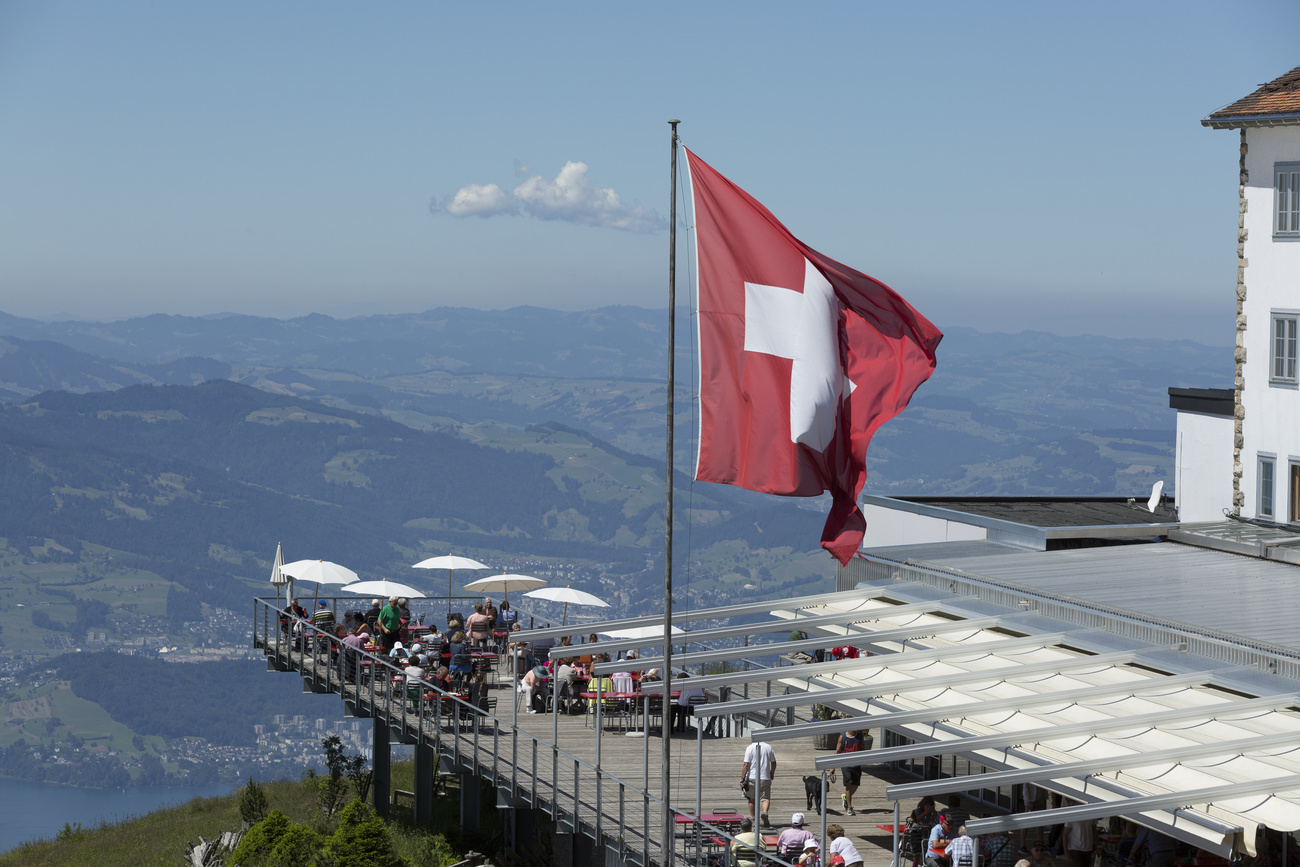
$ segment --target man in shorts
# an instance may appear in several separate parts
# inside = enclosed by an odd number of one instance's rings
[[[771,784],[776,770],[776,759],[772,747],[767,743],[761,741],[752,743],[746,748],[742,769],[742,788],[748,801],[748,813],[754,815],[755,797],[754,783],[756,775],[758,780],[757,797],[761,806],[760,820],[763,828],[771,828],[769,817]]]

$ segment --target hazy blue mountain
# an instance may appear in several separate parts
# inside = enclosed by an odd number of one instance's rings
[[[662,454],[666,312],[614,306],[576,314],[532,308],[492,311],[442,308],[418,314],[337,319],[316,315],[287,320],[240,316],[199,317],[153,316],[108,323],[41,322],[0,315],[0,333],[14,334],[0,345],[0,400],[18,400],[46,389],[90,391],[143,383],[173,383],[225,377],[282,395],[308,398],[362,414],[383,415],[406,425],[500,445],[531,425],[552,424],[589,431],[613,448],[657,459]],[[870,455],[872,491],[941,494],[1131,494],[1171,475],[1174,416],[1167,403],[1168,386],[1227,386],[1232,374],[1231,349],[1175,340],[1135,340],[1029,332],[991,335],[960,326],[947,328],[936,372],[903,415],[880,430]],[[694,456],[693,366],[687,356],[679,361],[678,466],[689,467]],[[684,357],[692,335],[683,316],[679,323]],[[64,340],[98,354],[58,349],[50,340]],[[541,448],[527,441],[510,447]]]

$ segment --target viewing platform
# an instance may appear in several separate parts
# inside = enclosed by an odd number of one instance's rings
[[[553,820],[557,834],[572,834],[571,851],[588,855],[573,862],[657,866],[665,863],[664,828],[669,827],[677,864],[710,864],[736,826],[695,825],[686,816],[747,812],[747,801],[740,788],[742,758],[757,724],[745,715],[694,718],[671,737],[670,793],[661,792],[663,717],[652,712],[647,738],[643,706],[634,714],[601,714],[599,737],[595,712],[528,714],[502,663],[489,681],[495,713],[473,712],[465,702],[449,697],[426,704],[423,714],[413,709],[399,668],[372,657],[360,679],[343,681],[329,655],[335,640],[317,635],[318,652],[300,650],[299,642],[281,632],[274,599],[257,599],[254,644],[266,655],[269,670],[299,673],[303,691],[338,694],[348,716],[374,719],[374,806],[382,816],[389,811],[388,751],[391,744],[414,745],[416,770],[415,813],[416,823],[430,820],[435,772],[461,778],[461,824],[477,828],[480,782],[496,789],[509,844],[531,838],[530,809],[542,810]],[[841,824],[870,864],[887,865],[892,861],[892,834],[876,827],[893,822],[893,806],[884,799],[885,785],[914,778],[869,765],[854,800],[856,815],[848,815],[840,803],[841,786],[831,786],[826,800],[827,822]],[[769,816],[773,835],[788,827],[792,813],[805,812],[807,829],[820,838],[820,814],[809,806],[805,776],[820,790],[820,775],[813,767],[814,752],[811,737],[771,742],[778,760]],[[807,706],[798,715],[777,713],[778,720],[810,720]]]

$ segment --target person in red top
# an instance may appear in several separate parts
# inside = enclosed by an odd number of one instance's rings
[[[860,654],[856,647],[848,646],[836,647],[832,649],[832,657],[836,660],[859,658]]]

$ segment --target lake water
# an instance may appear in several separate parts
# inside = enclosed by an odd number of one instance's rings
[[[105,820],[112,821],[145,814],[160,808],[185,802],[195,797],[208,797],[230,794],[240,785],[231,783],[198,788],[177,788],[106,790],[76,788],[0,778],[0,852],[6,852],[27,841],[38,838],[54,838],[67,822],[92,829]],[[177,864],[184,853],[177,852]]]

